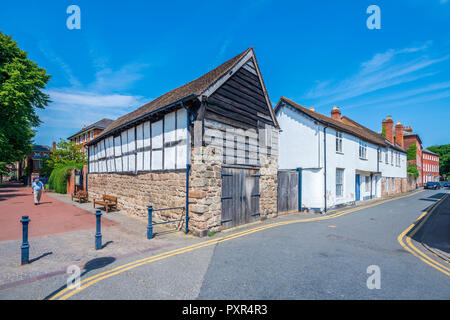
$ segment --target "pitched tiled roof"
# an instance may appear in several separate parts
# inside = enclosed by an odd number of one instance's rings
[[[34,144],[32,147],[32,151],[35,152],[50,152],[51,150],[52,149],[48,146],[42,145],[38,145]]]
[[[181,100],[184,98],[195,95],[199,96],[208,88],[221,78],[224,75],[250,51],[254,49],[250,48],[200,77],[192,81],[166,93],[150,102],[131,112],[119,118],[107,127],[97,138],[107,135],[112,130],[133,120],[176,102]]]
[[[379,134],[365,127],[346,117],[344,121],[336,120],[312,110],[304,107],[296,103],[291,100],[284,97],[281,97],[278,103],[276,109],[282,101],[290,105],[300,111],[306,114],[312,118],[320,122],[340,131],[348,133],[364,140],[375,144],[381,146],[386,147],[388,144],[385,138]],[[394,146],[397,148],[404,152],[404,150],[397,146]]]
[[[392,143],[380,134],[362,125],[351,119],[346,116],[343,116],[342,119],[343,122],[351,125],[359,127],[366,131],[375,137],[383,139],[385,142],[385,144],[397,150],[402,152],[406,152],[407,151],[398,145]]]
[[[110,124],[114,122],[114,120],[106,118],[104,118],[100,120],[86,127],[85,127],[76,133],[67,138],[70,139],[73,137],[81,134],[92,129],[103,129],[107,128]]]
[[[428,149],[423,149],[422,153],[423,152],[427,152],[426,153],[434,155],[439,157],[439,155],[433,152]]]

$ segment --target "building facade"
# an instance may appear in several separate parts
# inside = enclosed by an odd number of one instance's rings
[[[422,175],[424,180],[424,184],[428,182],[436,182],[440,181],[440,159],[439,155],[436,154],[425,148],[422,152],[422,165],[423,171]]]
[[[188,230],[200,236],[226,228],[254,221],[262,217],[269,217],[277,214],[276,201],[278,157],[278,137],[279,127],[264,84],[253,49],[249,49],[197,79],[173,90],[115,121],[104,130],[101,135],[88,143],[89,149],[88,157],[89,161],[88,188],[90,198],[98,198],[105,194],[117,196],[120,209],[136,215],[147,215],[146,207],[150,205],[157,209],[184,207],[183,212],[176,210],[155,211],[155,219],[165,221],[188,216]]]
[[[87,126],[83,126],[81,130],[67,138],[68,140],[78,145],[82,145],[81,152],[87,153],[87,149],[85,146],[88,142],[94,139],[104,131],[108,125],[109,125],[114,121],[110,119],[104,118],[92,124]]]
[[[407,126],[409,127],[404,128],[404,147],[407,151],[410,147],[415,149],[415,153],[412,156],[412,158],[408,159],[408,165],[412,165],[416,167],[419,173],[419,176],[417,180],[417,186],[423,186],[424,182],[423,174],[422,153],[423,148],[422,147],[422,141],[419,135],[413,131],[411,126]]]
[[[366,128],[347,117],[342,117],[339,109],[334,107],[329,117],[316,112],[313,108],[309,109],[301,106],[289,99],[282,97],[278,103],[275,110],[278,122],[281,128],[280,141],[279,170],[297,171],[300,176],[299,182],[299,208],[323,212],[332,208],[361,201],[401,192],[406,189],[407,182],[406,165],[406,153],[403,148],[386,140],[383,136]]]

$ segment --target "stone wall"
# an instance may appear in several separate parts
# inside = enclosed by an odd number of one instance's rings
[[[185,181],[185,170],[172,171],[132,174],[92,173],[88,174],[88,184],[89,200],[100,199],[104,193],[106,194],[118,197],[118,209],[134,215],[147,216],[147,206],[152,205],[155,209],[185,206],[185,192],[186,188]],[[161,220],[178,219],[185,213],[180,210],[171,210],[169,211],[155,212],[154,217]]]
[[[277,178],[278,164],[278,155],[272,155],[269,157],[262,155],[261,154],[260,159],[261,168],[260,166],[260,195],[261,193],[260,202],[260,209],[262,217],[272,217],[277,216],[277,186],[278,182]]]
[[[416,181],[412,175],[408,175],[408,177],[406,178],[394,178],[394,189],[391,188],[392,178],[384,177],[381,180],[381,196],[384,197],[402,193],[405,193],[416,189]],[[386,191],[386,185],[388,179],[389,181],[389,189],[390,190]]]

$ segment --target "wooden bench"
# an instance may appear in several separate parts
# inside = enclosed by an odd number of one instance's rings
[[[106,212],[108,212],[109,208],[115,208],[117,211],[117,197],[111,196],[106,194],[102,196],[102,200],[93,200],[93,203],[94,209],[96,204],[100,205],[105,207]]]
[[[73,202],[74,198],[79,200],[80,204],[84,199],[87,203],[88,199],[88,192],[86,191],[81,190],[76,193],[73,193],[72,196],[72,200]]]

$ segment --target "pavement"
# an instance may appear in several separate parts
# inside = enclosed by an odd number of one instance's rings
[[[93,229],[33,238],[30,245],[44,253],[52,248],[53,254],[45,256],[27,266],[17,267],[20,242],[0,241],[0,266],[10,277],[0,276],[0,299],[247,299],[450,299],[449,276],[419,259],[397,241],[398,236],[446,194],[427,190],[376,202],[363,206],[333,211],[326,215],[297,213],[263,221],[218,233],[212,237],[198,238],[178,232],[164,233],[152,240],[145,239],[145,218],[130,216],[119,212],[105,214],[107,218],[118,224],[104,230],[104,243],[112,242],[100,251],[93,250]],[[80,290],[69,290],[66,286],[68,275],[65,270],[72,262],[82,269]],[[381,290],[369,290],[366,284],[368,278],[367,267],[377,264],[381,271]],[[54,195],[56,201],[69,202],[65,196]],[[421,247],[420,239],[414,236],[411,243]],[[76,238],[78,243],[70,248],[63,248]],[[424,248],[430,259],[441,260]],[[415,235],[422,235],[425,226]],[[5,259],[11,262],[6,268]]]
[[[429,250],[437,256],[441,258],[446,262],[450,262],[450,196],[447,196],[432,213],[430,217],[423,227],[423,232],[419,236],[419,240],[425,248]],[[440,197],[442,192],[446,192],[445,190],[435,196]]]
[[[0,241],[13,240],[21,239],[22,235],[22,226],[20,222],[22,216],[28,216],[31,220],[29,227],[29,236],[34,237],[45,236],[79,230],[83,230],[91,228],[95,225],[95,218],[90,212],[51,197],[52,193],[44,192],[39,205],[35,206],[31,187],[25,187],[20,183],[8,183],[0,185]],[[115,224],[112,220],[104,219],[103,226],[108,227]]]

